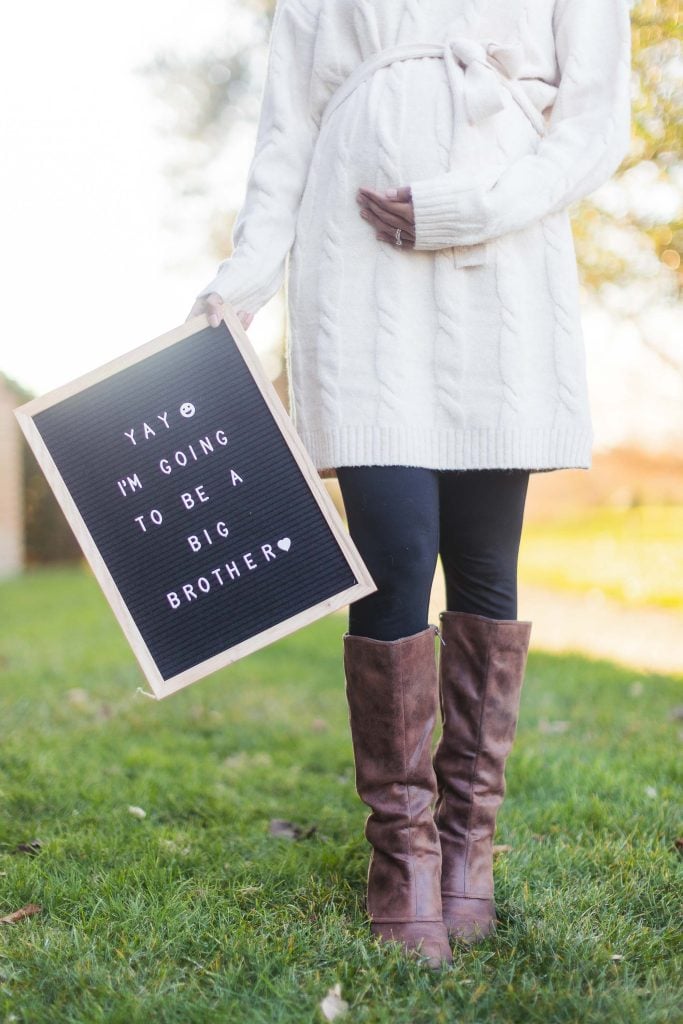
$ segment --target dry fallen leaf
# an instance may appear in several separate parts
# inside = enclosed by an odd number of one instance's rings
[[[37,855],[42,847],[42,842],[38,839],[34,839],[25,843],[21,843],[16,846],[12,852],[15,853],[25,853],[31,855]]]
[[[174,840],[166,838],[160,838],[159,843],[171,852],[180,854],[184,856],[190,855],[191,850],[191,845],[182,846]]]
[[[0,918],[0,923],[7,924],[13,924],[26,917],[40,913],[42,909],[41,905],[29,904],[5,916]]]
[[[300,826],[292,822],[282,819],[271,819],[269,826],[269,834],[274,837],[298,840],[311,837],[316,831],[316,826],[312,826],[305,830]]]
[[[557,734],[566,732],[570,728],[571,722],[566,720],[561,720],[551,721],[544,719],[539,719],[538,728],[541,733],[550,734]]]
[[[341,998],[341,983],[336,983],[333,987],[329,989],[326,995],[319,1005],[326,1020],[333,1021],[338,1017],[344,1015],[348,1010],[348,1003]]]
[[[655,787],[651,786],[647,786],[645,789],[645,793],[649,798],[653,799],[657,797],[657,791]]]
[[[610,957],[611,961],[615,962],[619,962],[623,960],[624,959],[623,955],[615,954]]]
[[[500,844],[498,845],[493,845],[492,851],[494,856],[498,854],[509,852],[514,848],[508,844]]]
[[[91,698],[89,693],[87,690],[80,688],[73,688],[67,691],[67,699],[69,704],[73,707],[84,709],[89,708],[91,704]]]
[[[282,838],[295,839],[299,837],[301,833],[301,828],[293,823],[282,819],[272,819],[269,824],[269,835]]]
[[[128,810],[129,814],[140,819],[146,818],[146,811],[142,808],[138,806],[133,805],[129,805]]]
[[[253,767],[268,767],[272,765],[272,758],[270,754],[264,751],[260,751],[250,754],[245,751],[237,751],[237,752],[225,758],[222,763],[223,767],[236,770],[247,769]]]

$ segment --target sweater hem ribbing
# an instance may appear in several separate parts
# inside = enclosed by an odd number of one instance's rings
[[[367,425],[337,427],[333,430],[317,431],[298,430],[302,440],[317,470],[333,469],[343,466],[376,465],[404,465],[441,470],[462,469],[526,468],[532,470],[571,468],[591,469],[593,436],[592,429],[542,428],[523,430],[503,430],[492,428],[478,428],[455,430],[425,430]]]

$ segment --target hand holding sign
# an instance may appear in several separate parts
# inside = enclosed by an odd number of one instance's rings
[[[206,315],[210,326],[214,327],[218,327],[221,321],[222,315],[223,299],[218,293],[212,292],[207,296],[203,296],[196,300],[185,322],[199,315]],[[247,330],[253,319],[254,314],[248,313],[244,311],[238,311],[237,315],[243,328]]]

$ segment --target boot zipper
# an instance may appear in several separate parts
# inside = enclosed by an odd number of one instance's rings
[[[438,636],[442,646],[446,647],[446,644],[444,640],[440,630],[438,626],[434,625],[433,626],[434,631],[437,636]]]

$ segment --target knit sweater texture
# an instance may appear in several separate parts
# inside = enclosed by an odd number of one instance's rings
[[[199,295],[217,292],[237,310],[255,313],[286,283],[287,355],[291,417],[315,465],[321,472],[352,465],[407,465],[438,469],[526,468],[533,471],[591,467],[593,436],[570,206],[610,179],[629,149],[631,37],[627,0],[279,0],[272,23],[266,77],[245,198],[233,227],[233,251]],[[415,249],[378,240],[374,227],[359,216],[356,191],[363,184],[380,190],[410,184],[415,212]]]

